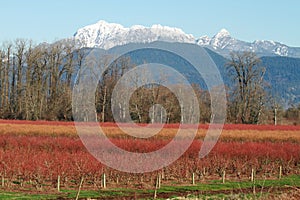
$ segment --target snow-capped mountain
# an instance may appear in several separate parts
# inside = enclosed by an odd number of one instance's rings
[[[177,42],[188,43],[194,43],[195,39],[192,35],[184,33],[181,29],[158,25],[154,25],[150,27],[145,27],[140,25],[136,25],[129,28],[123,27],[122,25],[114,23],[109,23],[105,21],[101,20],[95,24],[84,27],[80,29],[76,32],[74,36],[80,43],[84,47],[96,47],[100,48],[107,49],[111,48],[115,46],[122,45],[130,43],[147,43],[155,41]]]
[[[222,29],[221,31],[211,38],[207,36],[203,36],[196,40],[196,43],[201,46],[204,46],[213,50],[221,54],[221,55],[228,56],[230,52],[235,51],[251,51],[256,53],[261,56],[269,56],[276,55],[281,56],[296,57],[300,57],[300,48],[289,47],[283,44],[269,40],[257,40],[251,43],[243,41],[233,38],[230,34],[226,29]]]
[[[155,41],[177,42],[184,43],[193,43],[210,49],[226,57],[228,57],[231,51],[251,51],[255,52],[260,56],[275,56],[300,57],[300,48],[287,46],[278,42],[263,40],[257,40],[253,42],[246,42],[233,38],[226,29],[222,29],[217,34],[212,37],[207,36],[203,36],[197,39],[192,34],[187,34],[180,29],[161,25],[155,25],[148,27],[137,25],[128,28],[116,23],[111,23],[101,20],[95,24],[89,25],[80,29],[74,34],[74,38],[78,41],[81,47],[94,47],[106,49],[109,49],[113,47],[130,43],[149,43]]]

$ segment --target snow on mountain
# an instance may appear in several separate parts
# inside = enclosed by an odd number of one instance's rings
[[[269,52],[272,52],[277,55],[282,56],[289,56],[289,47],[283,44],[276,42],[275,42],[271,40],[257,40],[252,43],[253,48],[257,50],[262,49]]]
[[[220,32],[217,33],[212,39],[210,43],[210,45],[214,47],[215,49],[218,48],[224,49],[225,47],[233,41],[233,38],[231,37],[229,32],[225,29],[221,29]]]
[[[211,38],[209,38],[206,34],[205,36],[201,36],[200,38],[196,40],[196,44],[200,45],[201,46],[205,46],[210,44]]]
[[[226,29],[222,29],[216,34],[213,37],[203,36],[197,39],[192,34],[187,34],[180,29],[161,25],[152,25],[151,27],[147,27],[140,25],[135,25],[131,27],[123,27],[122,25],[114,23],[109,23],[102,20],[97,23],[80,28],[74,35],[74,37],[82,47],[94,47],[106,49],[109,49],[113,47],[130,43],[149,43],[155,41],[177,42],[184,43],[193,43],[210,49],[226,57],[233,51],[251,51],[255,52],[260,56],[270,56],[274,55],[294,57],[300,57],[300,48],[291,47],[277,42],[265,40],[257,40],[251,43],[239,40],[232,37]]]
[[[188,43],[194,43],[195,39],[192,35],[186,34],[180,29],[166,26],[158,25],[154,25],[150,27],[146,27],[139,25],[135,25],[129,28],[124,27],[119,24],[111,23],[101,20],[95,24],[84,27],[78,30],[74,35],[76,39],[80,42],[83,47],[97,47],[105,49],[111,48],[115,46],[122,45],[130,43],[147,43],[155,41],[177,42]]]
[[[222,49],[224,48],[233,41],[233,38],[231,37],[229,32],[225,29],[221,29],[216,35],[211,38],[210,38],[207,36],[203,36],[196,40],[196,44],[200,45],[201,46],[210,46],[214,48],[212,49],[218,49],[218,48]]]
[[[289,51],[292,48],[280,43],[269,40],[257,40],[251,43],[235,39],[230,34],[226,29],[221,29],[221,31],[219,32],[211,38],[207,36],[200,37],[197,41],[196,39],[196,44],[209,48],[219,53],[224,56],[229,56],[229,53],[233,51],[250,51],[255,52],[260,55],[262,56],[266,56],[275,55],[283,56],[300,57],[293,54],[290,54]]]
[[[251,43],[239,40],[232,37],[229,32],[225,29],[220,29],[222,30],[211,38],[207,36],[200,37],[196,42],[196,44],[209,48],[215,51],[224,56],[228,57],[231,51],[251,51],[256,53],[261,56],[269,56],[276,55],[281,56],[300,57],[300,49],[298,48],[289,47],[286,45],[270,40],[257,40]]]

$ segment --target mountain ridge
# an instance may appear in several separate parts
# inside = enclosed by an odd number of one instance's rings
[[[223,28],[217,33],[211,37],[205,35],[198,38],[195,37],[191,34],[186,34],[182,29],[174,27],[164,26],[159,24],[155,24],[150,27],[139,25],[134,25],[130,27],[124,27],[123,25],[115,23],[111,23],[101,20],[96,23],[80,28],[73,36],[79,43],[80,47],[85,47],[109,49],[113,47],[131,43],[148,43],[156,41],[190,43],[199,45],[215,51],[225,57],[229,57],[231,51],[250,51],[254,52],[259,56],[282,56],[300,58],[300,47],[291,47],[282,43],[269,40],[256,40],[252,42],[248,42],[233,38],[227,30]]]

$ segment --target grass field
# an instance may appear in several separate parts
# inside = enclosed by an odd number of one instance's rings
[[[221,199],[226,198],[255,199],[260,198],[264,199],[273,198],[279,195],[286,195],[288,190],[296,190],[289,193],[297,197],[297,190],[300,186],[300,176],[293,175],[277,180],[258,180],[254,183],[248,182],[237,182],[229,181],[224,184],[217,180],[210,181],[205,184],[199,183],[195,185],[163,186],[157,190],[157,199],[170,198],[175,198],[179,196],[185,196],[191,198],[202,198]],[[155,192],[153,189],[142,189],[120,188],[107,188],[109,189],[95,190],[85,190],[81,191],[80,198],[110,199],[114,198],[118,199],[132,199],[132,197],[146,199],[152,199]],[[0,199],[75,199],[77,191],[73,190],[61,190],[61,192],[51,193],[44,192],[44,194],[36,194],[30,190],[18,192],[12,191],[8,192],[2,191],[0,195]]]
[[[86,150],[77,134],[73,122],[19,121],[0,120],[0,174],[1,180],[0,199],[75,199],[81,180],[83,181],[79,198],[116,199],[152,199],[155,192],[157,197],[163,199],[178,196],[218,199],[229,198],[245,199],[258,198],[273,198],[279,195],[283,198],[299,197],[300,188],[300,126],[279,126],[225,125],[218,143],[213,149],[209,155],[199,160],[198,153],[209,125],[200,125],[196,138],[188,150],[174,163],[160,170],[150,173],[138,174],[124,173],[110,168],[100,163]],[[125,135],[114,123],[106,123],[101,125],[105,133],[115,145],[132,152],[150,152],[165,146],[177,132],[178,125],[168,125],[155,136],[145,139],[138,139]],[[103,174],[106,174],[106,189],[103,184]],[[132,127],[127,125],[126,129],[134,131]],[[191,183],[194,176],[194,185]],[[157,186],[158,180],[161,186]]]

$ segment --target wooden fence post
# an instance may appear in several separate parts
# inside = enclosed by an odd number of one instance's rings
[[[103,188],[106,188],[106,177],[105,173],[103,173],[102,178],[102,184]]]
[[[192,185],[195,185],[195,173],[192,173]]]
[[[283,178],[282,177],[282,166],[280,166],[279,169],[279,179]]]
[[[157,181],[157,185],[158,187],[156,188],[160,189],[161,187],[161,176],[162,175],[158,174]]]
[[[254,175],[255,173],[253,167],[251,170],[251,182],[254,182]]]
[[[164,167],[161,172],[161,179],[164,180],[165,178],[165,176]]]
[[[60,192],[60,176],[58,174],[57,183],[57,191]]]
[[[158,174],[155,184],[155,186],[154,197],[152,198],[156,199],[157,197],[157,191],[160,187],[160,174]]]
[[[223,185],[225,182],[225,178],[226,174],[225,169],[222,174],[222,181]]]
[[[80,199],[79,198],[80,193],[81,189],[84,179],[84,177],[82,177],[79,185],[78,191],[76,195],[76,200]]]
[[[255,181],[255,171],[253,167],[251,170],[251,181],[253,184],[252,183],[253,187],[252,190],[253,188],[253,194],[256,194]]]
[[[5,180],[3,175],[2,174],[1,181],[1,186],[4,187],[5,185]]]

